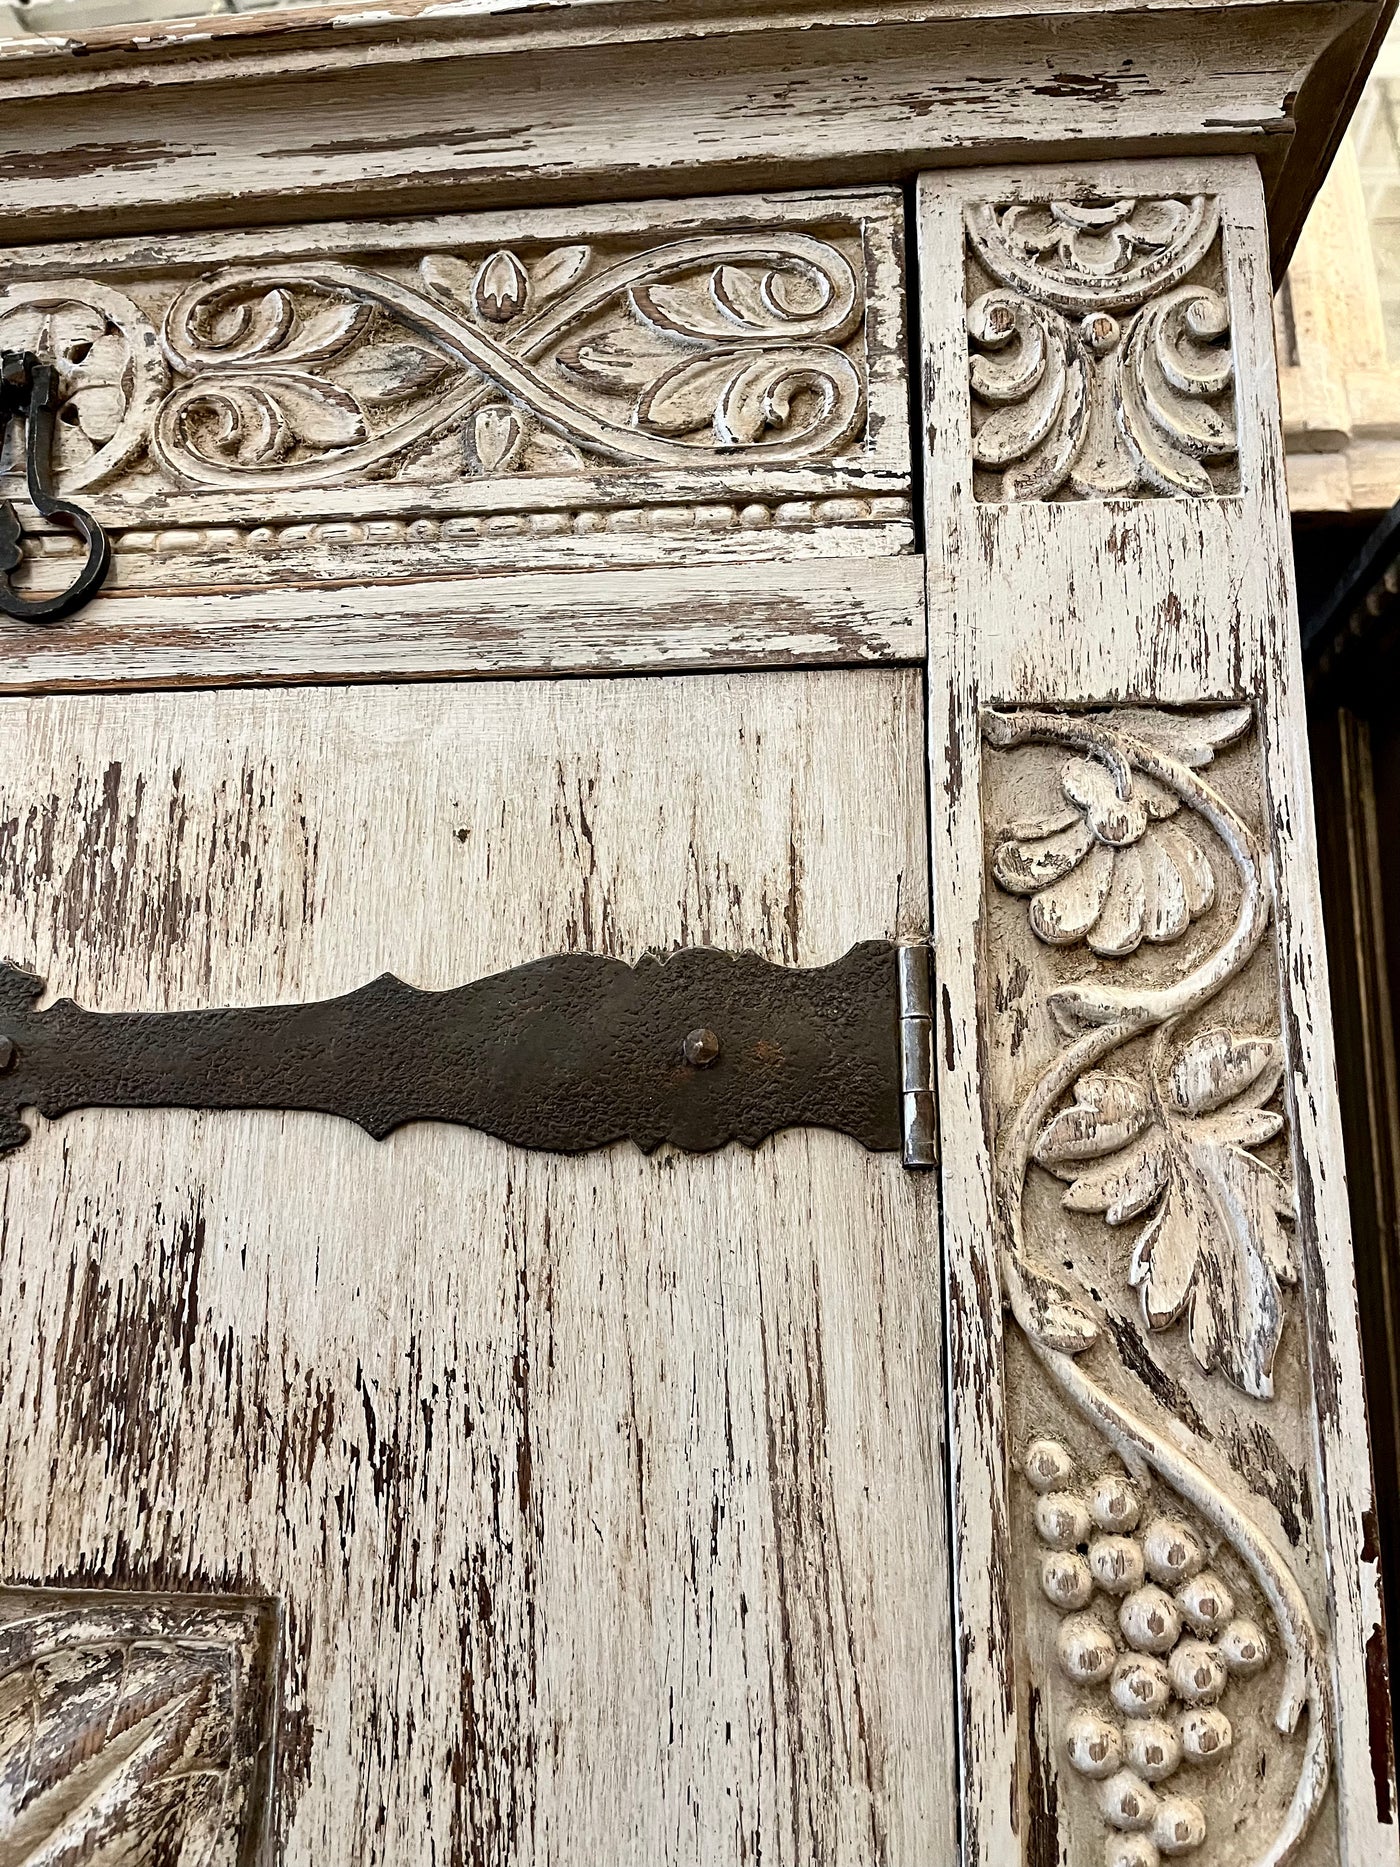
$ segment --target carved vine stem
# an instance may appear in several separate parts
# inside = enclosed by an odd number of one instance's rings
[[[1271,916],[1265,853],[1250,829],[1195,772],[1156,746],[1095,718],[1022,710],[983,714],[983,737],[999,749],[1043,742],[1073,747],[1103,763],[1123,801],[1131,797],[1131,771],[1136,768],[1165,786],[1209,824],[1226,848],[1240,876],[1241,894],[1234,925],[1219,947],[1181,979],[1163,988],[1132,990],[1086,983],[1062,988],[1050,997],[1051,1010],[1064,1029],[1081,1034],[1042,1071],[999,1137],[994,1187],[1004,1297],[1029,1346],[1054,1383],[1140,1480],[1149,1468],[1231,1544],[1257,1581],[1276,1621],[1285,1659],[1284,1683],[1275,1720],[1279,1731],[1291,1736],[1306,1707],[1310,1726],[1297,1784],[1283,1825],[1251,1867],[1281,1867],[1296,1854],[1327,1788],[1330,1764],[1330,1702],[1319,1638],[1302,1591],[1277,1551],[1245,1512],[1194,1459],[1125,1406],[1081,1368],[1076,1358],[1099,1338],[1098,1323],[1028,1261],[1024,1239],[1024,1198],[1035,1139],[1045,1118],[1081,1075],[1134,1038],[1207,1004],[1248,963],[1267,931]]]

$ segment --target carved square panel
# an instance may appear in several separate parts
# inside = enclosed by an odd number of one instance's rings
[[[61,378],[57,457],[59,490],[90,504],[113,534],[116,589],[204,588],[451,575],[486,569],[572,567],[907,551],[912,548],[900,199],[892,190],[441,217],[13,250],[0,258],[0,347],[56,360]],[[77,542],[54,528],[45,548],[66,561]],[[20,493],[12,452],[5,491]]]
[[[205,1867],[252,1867],[263,1858],[278,1630],[277,1605],[266,1600],[61,1589],[0,1588],[0,1859],[10,1865],[85,1861],[93,1867],[144,1867],[157,1862]]]
[[[1215,496],[1238,489],[1233,354],[1223,276],[1218,202],[1208,194],[1110,199],[1086,194],[1043,202],[972,202],[966,209],[966,290],[975,496],[988,501]]]

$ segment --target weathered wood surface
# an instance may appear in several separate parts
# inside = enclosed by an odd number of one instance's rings
[[[299,588],[295,583],[258,589],[103,594],[74,617],[41,631],[0,619],[0,692],[381,679],[433,679],[451,676],[908,662],[920,660],[926,643],[922,559],[907,556],[752,565],[718,564],[571,574],[556,572]]]
[[[54,468],[58,491],[93,512],[109,531],[115,556],[108,591],[223,590],[440,578],[510,570],[558,570],[909,552],[912,542],[901,198],[887,189],[533,211],[13,248],[0,256],[0,350],[38,352],[58,367]],[[34,522],[13,441],[3,490],[23,514],[29,541],[20,579],[35,588],[63,583],[78,543],[70,530]]]
[[[519,1153],[466,1130],[415,1126],[378,1145],[341,1122],[311,1116],[99,1112],[47,1124],[4,1170],[0,1318],[0,1570],[10,1582],[267,1593],[285,1603],[285,1653],[272,1857],[282,1862],[673,1863],[951,1861],[954,1814],[935,1184],[832,1134],[790,1133],[752,1153],[645,1158],[627,1146],[571,1161]],[[926,913],[921,682],[915,670],[9,700],[0,705],[0,948],[38,965],[54,992],[110,1009],[307,998],[345,991],[382,969],[442,988],[548,951],[709,942],[803,963],[831,959],[860,937],[916,933]]]
[[[263,1857],[279,1634],[278,1606],[266,1600],[66,1589],[49,1591],[0,1587],[0,1675],[5,1703],[4,1812],[0,1822],[0,1856],[8,1867],[59,1860],[111,1860],[113,1847],[132,1863],[185,1858],[252,1867]]]
[[[355,6],[52,40],[29,38],[3,47],[8,105],[0,135],[6,237],[284,220],[554,198],[562,200],[902,179],[943,161],[1101,154],[1116,144],[1162,153],[1186,146],[1255,152],[1269,177],[1276,257],[1281,271],[1386,16],[1384,5],[1293,0],[1220,5],[1073,5],[1039,13],[1011,4],[822,0],[716,7],[711,0],[631,0],[539,6],[518,0],[500,7]]]
[[[1397,1857],[1387,1682],[1282,473],[1262,196],[1252,164],[1201,161],[968,172],[925,179],[921,192],[929,568],[941,586],[930,623],[930,730],[948,1299],[952,1470],[966,1860],[987,1867],[1019,1860],[1152,1860],[1205,1830],[1209,1858],[1238,1865],[1285,1858],[1358,1867]],[[1015,374],[1012,318],[1038,317],[1066,360],[1055,407],[1032,385],[995,401],[997,367]],[[1034,242],[1020,272],[964,219],[967,203],[1069,203],[1007,227]],[[1198,196],[1218,203],[1224,232],[1181,273],[1172,262]],[[1192,1761],[1195,1710],[1230,1719],[1234,1744],[1223,1764]],[[1220,1589],[1263,1633],[1267,1657],[1223,1626]],[[1145,263],[1141,288],[1115,293],[1115,280]],[[1217,1607],[1198,1598],[1206,1562]],[[1121,1176],[1108,1198],[1094,1173]]]

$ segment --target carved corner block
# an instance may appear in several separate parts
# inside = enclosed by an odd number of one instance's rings
[[[900,201],[893,191],[486,215],[106,244],[0,255],[0,347],[33,351],[59,368],[57,489],[86,497],[112,534],[118,587],[265,584],[295,574],[317,580],[482,569],[664,561],[667,556],[788,556],[832,534],[856,554],[912,550]]]
[[[0,1858],[13,1867],[43,1867],[82,1860],[151,1867],[160,1862],[256,1867],[264,1854],[279,1616],[273,1603],[260,1600],[16,1588],[0,1589]]]
[[[1096,499],[1163,495],[1205,497],[1237,490],[1238,483],[1233,359],[1220,244],[1220,204],[1209,195],[1109,199],[1083,194],[1039,203],[974,202],[966,206],[966,312],[972,390],[974,493],[981,500]]]
[[[1138,1867],[1193,1853],[1230,1866],[1290,1860],[1323,1813],[1332,1734],[1326,1576],[1318,1533],[1308,1352],[1298,1293],[1298,1256],[1271,881],[1254,710],[1237,705],[1213,710],[986,710],[982,718],[987,875],[983,1016],[1002,1297],[1015,1325],[1005,1344],[1013,1601],[1031,1820],[1072,1860]]]

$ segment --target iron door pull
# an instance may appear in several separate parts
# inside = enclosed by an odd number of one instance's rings
[[[58,620],[79,608],[103,582],[110,560],[109,541],[99,521],[72,502],[55,496],[50,481],[58,392],[57,368],[28,352],[7,352],[0,356],[0,447],[13,419],[25,423],[25,466],[29,497],[40,516],[60,520],[76,529],[87,546],[86,560],[73,583],[55,595],[30,598],[14,590],[10,575],[22,562],[22,531],[12,502],[0,500],[0,613],[22,621],[41,624]]]

